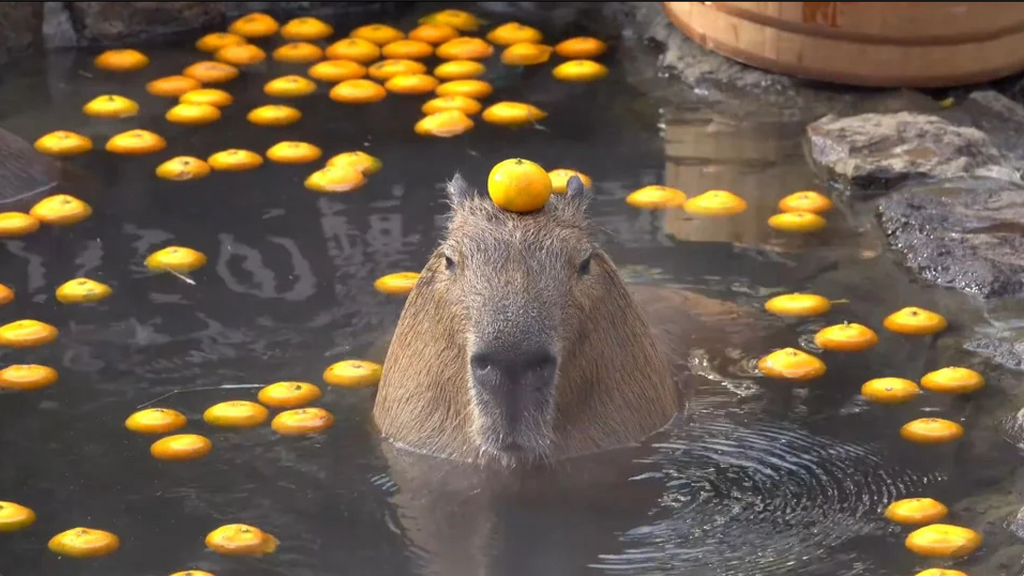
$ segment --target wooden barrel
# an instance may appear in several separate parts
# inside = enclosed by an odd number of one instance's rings
[[[1024,2],[663,2],[664,10],[676,27],[705,48],[757,68],[808,79],[871,87],[945,87],[991,81],[1024,70]]]

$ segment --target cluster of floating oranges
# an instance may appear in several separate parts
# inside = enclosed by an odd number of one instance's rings
[[[488,69],[483,62],[494,55],[496,46],[502,47],[500,62],[510,66],[532,66],[548,63],[553,53],[566,60],[552,69],[552,76],[564,82],[587,82],[604,78],[609,70],[595,59],[606,52],[607,44],[593,37],[574,37],[549,46],[538,29],[513,21],[495,27],[482,38],[473,34],[480,29],[480,21],[471,14],[460,10],[445,10],[425,16],[409,33],[384,24],[369,24],[352,29],[346,38],[326,44],[335,31],[332,25],[312,17],[295,18],[282,25],[269,14],[255,12],[235,20],[225,32],[208,33],[195,42],[195,48],[213,58],[188,65],[180,74],[156,78],[145,84],[148,94],[178,100],[165,114],[167,122],[197,127],[219,121],[222,108],[234,104],[232,94],[215,86],[228,83],[266,60],[268,52],[256,42],[279,35],[286,43],[272,50],[270,57],[277,62],[309,66],[305,74],[288,74],[265,82],[263,92],[273,98],[295,100],[318,92],[318,82],[333,84],[327,95],[334,101],[354,105],[376,103],[389,95],[435,95],[420,108],[424,115],[413,127],[422,136],[452,137],[472,129],[477,114],[487,123],[513,127],[534,123],[548,115],[542,110],[526,102],[500,101],[485,108],[480,101],[494,93],[491,84],[480,78]],[[322,156],[322,150],[312,143],[283,141],[263,153],[237,147],[217,152],[205,160],[184,155],[164,161],[156,170],[157,177],[169,180],[191,180],[204,177],[212,171],[238,171],[259,168],[266,160],[292,164],[314,162]],[[336,160],[352,152],[339,155],[305,180],[305,186],[313,191],[335,193],[359,189],[378,162]],[[158,153],[168,147],[165,138],[147,129],[131,129],[111,136],[105,144],[106,151],[127,156]],[[65,129],[41,136],[34,144],[39,152],[61,157],[80,155],[93,149],[91,138]],[[82,107],[85,114],[95,118],[120,119],[138,115],[140,104],[116,93],[96,96]],[[126,73],[147,68],[150,58],[135,49],[112,49],[97,56],[93,64],[103,71]],[[250,110],[246,117],[250,123],[266,126],[286,126],[299,121],[303,115],[295,106],[269,103]],[[425,60],[433,56],[442,62],[429,74]]]
[[[626,198],[626,203],[637,208],[653,210],[683,209],[687,214],[703,217],[726,217],[738,215],[746,210],[748,205],[744,199],[727,190],[709,190],[697,196],[689,197],[681,190],[663,185],[648,185],[631,192]],[[773,229],[784,232],[807,234],[819,231],[827,226],[827,221],[821,214],[832,210],[833,204],[828,197],[816,191],[805,190],[795,192],[784,197],[778,203],[779,212],[768,219],[767,224]]]
[[[966,556],[981,545],[981,535],[964,527],[933,523],[947,515],[946,507],[928,498],[913,498],[893,503],[885,513],[888,518],[903,524],[929,524],[911,533],[906,540],[907,548],[923,556]],[[921,395],[921,388],[931,392],[945,394],[970,394],[985,386],[984,376],[966,367],[950,366],[929,372],[920,378],[920,384],[902,377],[880,377],[864,382],[860,394],[869,401],[886,405],[903,404]],[[778,350],[761,358],[757,363],[758,371],[770,378],[797,381],[809,381],[826,373],[826,364],[815,355],[790,347]],[[874,347],[879,341],[877,332],[859,323],[844,322],[823,328],[814,335],[814,344],[826,352],[860,352]],[[883,321],[883,327],[894,333],[910,336],[924,336],[936,334],[946,329],[949,323],[942,315],[919,307],[909,306],[890,313]],[[914,443],[931,445],[952,442],[962,437],[964,430],[960,423],[940,418],[928,417],[914,420],[903,425],[899,431],[901,438]],[[767,312],[783,317],[798,318],[818,316],[831,310],[833,301],[816,294],[793,293],[773,297],[763,304]]]

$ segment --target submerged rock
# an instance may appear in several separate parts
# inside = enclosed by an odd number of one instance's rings
[[[1024,370],[1024,340],[1011,340],[985,336],[971,339],[964,344],[965,349],[982,355],[1003,366],[1017,370]]]
[[[1004,165],[1005,159],[984,132],[972,127],[957,126],[937,116],[911,112],[899,112],[890,114],[870,113],[847,117],[829,115],[809,125],[807,129],[811,157],[829,176],[853,187],[855,193],[875,193],[888,190],[915,179],[940,179],[964,176]]]
[[[42,31],[42,2],[0,2],[0,64],[5,63],[11,56],[28,50],[40,42]]]
[[[32,144],[5,130],[0,129],[0,205],[46,190],[56,183],[60,174],[59,167],[56,161],[35,151]]]
[[[225,12],[225,2],[69,2],[63,4],[68,12],[78,45],[103,45],[184,31],[192,29],[223,24]],[[48,16],[57,16],[51,12]]]
[[[891,246],[904,253],[906,265],[921,276],[936,283],[986,298],[1024,295],[1024,188],[1005,182],[966,182],[961,186],[950,186],[944,189],[920,188],[894,194],[882,200],[879,206],[881,224]],[[964,168],[979,160],[961,156],[960,165]],[[929,166],[937,171],[942,171],[941,166]]]

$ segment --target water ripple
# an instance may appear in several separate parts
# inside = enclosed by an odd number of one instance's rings
[[[881,515],[887,504],[942,479],[940,474],[920,474],[890,469],[870,447],[847,444],[811,435],[790,425],[769,423],[740,426],[718,421],[701,423],[677,431],[670,441],[656,445],[658,452],[647,461],[662,467],[666,488],[654,523],[628,531],[621,537],[626,547],[623,553],[603,555],[593,568],[621,574],[713,574],[717,576],[743,575],[808,574],[855,575],[877,569],[869,560],[857,561],[841,551],[843,546],[852,546],[852,539],[870,535],[883,535],[891,528]]]

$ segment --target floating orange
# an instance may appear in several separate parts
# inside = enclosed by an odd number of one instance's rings
[[[240,72],[237,67],[227,63],[212,61],[199,61],[184,68],[181,74],[205,84],[219,84],[228,82],[238,77]]]
[[[6,285],[0,284],[0,305],[7,304],[11,302],[15,299],[15,294],[13,290]]]
[[[151,95],[163,97],[174,97],[176,98],[189,91],[201,88],[202,86],[201,82],[195,79],[185,75],[172,75],[152,80],[146,84],[146,91]]]
[[[211,167],[203,160],[195,157],[187,156],[178,156],[164,162],[157,167],[155,172],[158,177],[165,180],[178,181],[182,181],[200,179],[208,176],[211,171]]]
[[[605,78],[609,72],[608,68],[596,61],[584,59],[577,59],[564,62],[555,67],[552,71],[552,75],[558,80],[566,82],[591,82]]]
[[[438,65],[433,72],[434,76],[442,80],[455,80],[476,78],[482,75],[486,72],[486,68],[484,64],[473,60],[452,60]]]
[[[845,322],[841,324],[826,327],[817,332],[814,337],[815,344],[824,350],[842,352],[852,352],[865,350],[872,347],[878,343],[878,336],[873,330],[861,324]]]
[[[290,125],[299,121],[302,117],[302,112],[293,107],[284,105],[274,104],[276,105],[265,105],[253,109],[247,114],[246,118],[249,122],[257,125],[278,127]]]
[[[36,515],[34,511],[29,508],[13,502],[0,501],[0,532],[14,532],[26,528],[34,523],[36,519]]]
[[[661,185],[647,185],[628,194],[625,200],[627,204],[636,208],[652,210],[677,209],[682,207],[687,198],[684,192],[675,188]]]
[[[827,220],[819,215],[812,212],[783,212],[769,217],[767,224],[773,229],[784,232],[803,233],[811,233],[819,231],[827,226]]]
[[[906,379],[893,377],[885,377],[869,380],[862,385],[861,394],[870,401],[881,404],[898,404],[906,402],[920,394],[919,386],[914,382]]]
[[[424,74],[399,74],[388,79],[384,84],[384,88],[390,92],[405,95],[418,95],[432,92],[438,86],[439,81],[432,76]]]
[[[47,366],[32,364],[19,364],[8,366],[0,370],[0,389],[23,391],[37,390],[51,385],[58,381],[59,376],[56,370]],[[0,527],[0,532],[4,531]]]
[[[263,62],[266,58],[266,52],[262,49],[254,44],[240,44],[242,45],[227,46],[220,49],[214,53],[214,58],[219,61],[225,63],[238,67],[243,66],[254,65]]]
[[[214,32],[202,36],[195,44],[196,49],[202,52],[212,53],[226,46],[237,45],[246,43],[249,41],[240,35],[229,32]]]
[[[323,380],[329,385],[343,387],[363,387],[374,386],[379,382],[382,371],[382,366],[373,362],[362,360],[344,360],[328,366],[323,375]]]
[[[133,100],[117,95],[102,95],[95,98],[84,105],[82,109],[83,113],[93,118],[117,119],[136,116],[139,110],[139,104]]]
[[[90,138],[74,132],[62,130],[58,130],[42,136],[34,142],[34,148],[39,152],[50,156],[65,157],[78,155],[92,150],[93,144]]]
[[[69,304],[92,303],[100,301],[112,295],[113,291],[109,285],[87,278],[75,278],[64,283],[56,289],[55,294],[56,299],[63,304]]]
[[[205,540],[207,547],[218,553],[229,556],[245,556],[258,557],[275,552],[279,544],[278,538],[251,525],[241,524],[230,524],[219,527],[208,534]]]
[[[312,144],[306,142],[290,141],[284,141],[276,144],[269,148],[265,154],[268,159],[274,162],[285,164],[301,164],[311,162],[319,159],[322,155],[322,150],[318,147]]]
[[[285,63],[293,63],[298,64],[315,62],[324,58],[324,51],[317,45],[307,42],[293,42],[283,45],[275,49],[272,53],[272,59]]]
[[[342,166],[352,168],[357,170],[367,177],[380,171],[382,167],[381,160],[363,151],[351,151],[337,154],[329,159],[326,164],[328,166]]]
[[[183,461],[199,459],[208,455],[212,450],[213,446],[211,441],[204,436],[196,434],[177,434],[162,438],[154,442],[150,448],[151,455],[156,459],[168,461]]]
[[[207,258],[203,253],[190,248],[179,246],[168,246],[150,254],[144,261],[146,268],[152,272],[175,272],[181,274],[187,274],[200,268],[206,264]]]
[[[150,60],[145,54],[133,49],[114,49],[104,51],[94,59],[94,65],[98,68],[106,71],[117,72],[129,72],[138,70],[148,66]]]
[[[491,57],[494,52],[494,48],[491,44],[480,38],[461,36],[448,41],[438,46],[435,51],[435,55],[442,60],[482,60]]]
[[[474,127],[475,122],[460,110],[446,110],[425,116],[414,125],[414,132],[420,136],[453,137],[465,133]]]
[[[166,148],[167,144],[164,138],[153,132],[142,129],[134,129],[114,135],[107,141],[105,148],[108,152],[125,155],[141,155],[159,152]]]
[[[492,124],[512,127],[535,123],[547,117],[547,113],[534,105],[522,102],[502,101],[494,104],[483,110],[481,117],[484,121]]]
[[[516,22],[509,22],[498,26],[486,35],[486,39],[493,44],[508,46],[520,43],[540,43],[543,39],[543,35],[538,29]]]
[[[285,39],[291,41],[313,41],[325,39],[334,33],[334,28],[329,24],[319,19],[312,17],[299,17],[291,20],[284,24],[280,29],[280,35]]]
[[[64,226],[76,224],[85,220],[91,216],[93,211],[90,205],[84,201],[68,194],[55,194],[39,201],[31,208],[29,214],[44,224],[52,226]]]
[[[260,167],[264,162],[262,157],[257,153],[243,149],[229,149],[212,154],[206,161],[214,171],[235,172],[251,170]]]
[[[60,533],[52,537],[47,544],[50,551],[61,556],[76,558],[96,558],[108,555],[116,551],[120,545],[120,540],[115,534],[103,530],[81,527],[77,527]]]
[[[133,432],[144,434],[166,434],[182,428],[187,424],[187,418],[176,410],[165,408],[150,408],[137,411],[130,415],[124,423],[126,428]]]
[[[257,400],[268,407],[290,409],[298,408],[319,400],[323,396],[320,388],[313,384],[307,382],[287,381],[281,381],[266,386],[259,391]]]
[[[726,190],[709,190],[697,196],[688,199],[684,205],[685,211],[691,215],[710,217],[728,217],[741,213],[747,209],[747,202],[742,198]]]
[[[237,19],[229,25],[228,31],[243,37],[251,39],[265,38],[273,35],[278,32],[280,26],[277,20],[265,13],[259,12],[253,12]]]
[[[205,410],[202,418],[210,425],[229,428],[250,428],[258,426],[265,422],[269,414],[267,408],[255,402],[237,400],[222,402],[214,405]]]
[[[336,102],[352,104],[365,104],[377,102],[384,99],[387,95],[387,90],[381,85],[371,80],[362,78],[343,81],[339,83],[332,88],[329,93],[329,97]]]
[[[931,335],[945,330],[948,325],[947,320],[939,314],[919,307],[905,307],[887,316],[883,322],[884,327],[893,332],[908,335]]]
[[[210,124],[219,120],[222,115],[218,107],[208,104],[184,103],[180,103],[167,111],[165,115],[165,119],[170,122],[175,124],[193,126],[200,126]]]
[[[909,441],[920,444],[939,444],[953,441],[962,437],[964,430],[960,424],[949,420],[938,418],[920,418],[907,423],[900,430],[900,436]]]
[[[349,60],[360,63],[365,65],[378,59],[381,55],[381,50],[379,46],[370,41],[359,38],[347,38],[338,41],[330,45],[325,51],[326,57],[330,59],[343,60]]]
[[[475,31],[479,28],[480,24],[479,20],[469,12],[456,9],[447,9],[438,12],[432,13],[422,17],[418,20],[418,24],[443,24],[448,25],[461,32],[471,32]]]
[[[553,49],[549,46],[536,43],[523,42],[511,45],[504,49],[500,56],[500,60],[503,64],[513,66],[520,66],[537,65],[545,63],[549,60]]]
[[[179,97],[179,103],[198,104],[206,104],[223,108],[232,104],[234,100],[231,94],[223,90],[210,88],[203,88],[201,89],[193,90],[186,93]]]
[[[888,519],[900,524],[931,524],[944,518],[948,513],[948,508],[940,502],[931,498],[909,498],[893,502],[887,508],[884,515]]]
[[[970,555],[982,545],[983,537],[978,533],[968,528],[945,524],[931,524],[915,530],[905,538],[905,546],[914,553],[927,557],[959,558]]]
[[[433,55],[434,47],[429,43],[417,40],[405,39],[392,42],[383,46],[381,50],[383,57],[391,59],[405,59],[418,60],[427,58]]]
[[[826,372],[826,365],[819,359],[796,348],[782,348],[760,359],[757,364],[758,370],[767,377],[803,381],[818,378]]]
[[[401,74],[421,74],[425,73],[427,69],[425,65],[414,60],[402,59],[386,59],[375,63],[368,68],[368,73],[371,78],[381,81],[386,80]]]
[[[36,218],[28,214],[13,211],[0,213],[0,238],[15,238],[24,236],[33,233],[39,229],[41,222]]]
[[[421,41],[434,45],[438,45],[448,41],[459,36],[460,32],[450,25],[439,23],[425,23],[419,25],[408,33],[408,39]]]
[[[382,24],[367,24],[369,25],[360,26],[352,30],[349,35],[352,38],[362,39],[377,45],[382,46],[405,38],[405,34],[396,28]]]
[[[53,326],[37,320],[26,319],[11,322],[0,327],[0,346],[15,348],[25,348],[41,346],[53,342],[58,337],[59,331]]]
[[[822,296],[814,294],[792,293],[777,296],[770,299],[764,305],[766,311],[778,316],[789,317],[808,317],[821,315],[829,311],[832,305],[830,300]]]
[[[597,38],[589,37],[574,37],[565,40],[555,45],[554,50],[561,57],[569,59],[593,59],[605,53],[607,49],[607,44]]]
[[[921,387],[934,392],[956,394],[966,394],[974,392],[985,386],[985,379],[980,373],[967,368],[950,366],[926,373],[921,379]]]
[[[800,191],[787,195],[778,202],[778,209],[783,212],[802,212],[823,213],[829,211],[833,206],[832,201],[827,197],[815,191]]]
[[[481,111],[482,107],[481,103],[475,99],[459,95],[448,95],[434,98],[425,103],[421,108],[421,112],[428,115],[449,110],[458,110],[469,116],[477,114]]]
[[[354,191],[365,185],[367,181],[361,170],[348,166],[327,166],[310,174],[303,183],[306,189],[323,193],[342,193]]]
[[[362,78],[366,76],[368,72],[366,67],[357,62],[349,60],[326,60],[313,65],[308,69],[307,73],[310,77],[323,82],[336,83],[348,80]]]
[[[320,433],[333,425],[335,421],[334,416],[327,410],[317,407],[308,407],[283,411],[274,417],[271,423],[271,428],[279,434],[288,436],[309,435]]]
[[[445,82],[437,86],[435,93],[439,96],[459,95],[477,99],[487,98],[493,91],[493,87],[488,82],[476,79],[463,79]]]
[[[591,178],[581,172],[563,168],[557,168],[547,172],[552,182],[552,193],[566,193],[567,189],[568,181],[572,176],[576,176],[580,178],[585,188],[589,188],[593,185]]]
[[[289,75],[277,78],[268,81],[263,88],[264,93],[270,96],[278,98],[297,98],[306,96],[316,91],[317,87],[316,83],[309,79],[302,76],[294,75]]]

